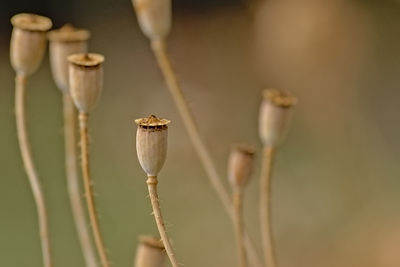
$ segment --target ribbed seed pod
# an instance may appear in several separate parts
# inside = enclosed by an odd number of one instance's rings
[[[243,188],[249,181],[251,176],[254,160],[255,149],[249,146],[242,145],[238,145],[233,147],[230,153],[228,163],[228,178],[231,185],[233,187]]]
[[[161,240],[151,236],[140,236],[139,239],[139,244],[136,253],[135,263],[134,267],[161,267],[165,266],[166,254],[164,246]]]
[[[52,26],[52,21],[48,18],[34,14],[22,13],[12,16],[11,21],[13,28],[10,46],[10,58],[12,66],[17,73],[22,75],[29,76],[37,70],[45,54],[47,41],[46,38],[46,33]]]
[[[171,0],[131,0],[134,7],[140,27],[143,32],[149,39],[154,40],[158,40],[166,38],[170,31],[171,27],[171,4],[172,6]]]
[[[69,87],[68,62],[67,57],[73,54],[82,53],[86,53],[88,48],[88,40],[90,37],[90,32],[84,29],[78,29],[73,27],[72,25],[67,24],[59,29],[50,31],[47,36],[50,42],[49,47],[51,68],[54,80],[58,88],[64,92],[69,92]]]
[[[104,56],[97,54],[88,53],[90,54],[73,54],[68,57],[69,65],[69,80],[70,92],[76,106],[81,113],[89,113],[94,107],[100,95],[103,84],[103,69],[102,64],[104,61]]]
[[[167,126],[170,122],[169,120],[157,118],[156,116],[152,115],[147,118],[138,119],[134,121],[138,125],[136,139],[136,146],[138,158],[141,166],[148,176],[157,176],[163,165],[166,159],[167,149],[167,144],[168,126]]]
[[[274,89],[266,89],[263,93],[263,100],[261,104],[259,116],[259,134],[264,146],[268,146],[275,147],[281,144],[284,140],[286,136],[288,130],[292,112],[292,108],[297,102],[296,98],[292,96],[285,92]]]

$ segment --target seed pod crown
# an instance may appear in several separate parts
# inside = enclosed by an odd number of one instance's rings
[[[132,3],[136,12],[140,28],[147,37],[152,40],[157,40],[165,38],[169,34],[171,27],[171,0],[132,0]]]
[[[68,57],[69,65],[69,80],[70,92],[76,106],[81,113],[89,113],[94,107],[97,102],[101,92],[103,84],[103,71],[102,64],[104,61],[104,56],[99,54],[90,53],[88,54],[74,54]]]
[[[228,164],[228,178],[230,183],[232,187],[236,187],[241,188],[245,186],[249,182],[251,175],[253,167],[255,151],[253,147],[246,145],[235,145],[231,150],[229,157]]]
[[[80,29],[76,28],[69,24],[67,24],[59,29],[50,31],[47,36],[50,42],[50,48],[49,46],[51,68],[54,80],[55,80],[57,87],[65,93],[69,91],[69,84],[68,61],[67,59],[70,55],[78,53],[87,53],[88,41],[90,37],[90,32],[84,29]]]
[[[52,23],[50,19],[46,17],[27,13],[23,13],[12,16],[11,21],[13,28],[10,46],[10,58],[12,66],[17,73],[25,75],[30,75],[36,71],[40,65],[45,53],[47,41],[46,38],[46,32],[52,27]]]
[[[286,136],[288,130],[292,112],[292,108],[296,103],[297,101],[295,97],[285,92],[274,89],[266,89],[263,93],[263,100],[260,107],[259,120],[259,131],[260,137],[262,141],[265,146],[270,146],[274,147],[280,145],[284,140]]]
[[[143,169],[148,176],[157,176],[163,165],[166,159],[167,149],[167,137],[169,120],[157,118],[155,115],[148,116],[150,117],[135,120],[136,124],[138,125],[136,137],[136,146],[138,158],[141,165]]]
[[[135,267],[161,267],[165,265],[166,254],[164,245],[162,241],[158,238],[151,236],[139,236],[139,243],[136,254],[135,263]]]

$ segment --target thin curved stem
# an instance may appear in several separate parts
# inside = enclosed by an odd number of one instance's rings
[[[67,184],[71,207],[76,228],[80,242],[81,248],[85,261],[87,267],[97,267],[98,265],[94,248],[91,239],[90,233],[87,224],[85,211],[82,196],[79,178],[77,162],[76,133],[76,111],[71,97],[68,93],[64,93],[63,96],[64,124],[65,154],[65,160]]]
[[[237,252],[238,256],[239,264],[240,267],[247,267],[247,257],[244,239],[244,229],[243,206],[243,189],[241,188],[234,188],[233,195],[233,203],[235,210],[235,233],[237,245]]]
[[[273,241],[272,225],[271,212],[271,178],[274,150],[272,147],[266,146],[263,150],[263,154],[262,167],[260,181],[260,224],[262,236],[262,241],[264,252],[265,260],[268,267],[276,267],[276,260]]]
[[[159,203],[158,195],[157,190],[157,177],[153,176],[148,176],[148,178],[146,182],[148,186],[148,189],[154,215],[158,230],[162,240],[168,256],[173,267],[179,267],[179,265],[176,258],[171,244],[168,236],[166,230]]]
[[[15,107],[16,117],[17,133],[19,144],[21,154],[26,174],[27,174],[37,210],[41,244],[44,267],[53,267],[49,234],[49,230],[47,210],[44,196],[36,169],[34,164],[29,141],[27,136],[25,106],[25,96],[27,77],[21,74],[17,74],[15,81],[16,85],[15,100]]]
[[[90,172],[89,161],[89,154],[88,131],[88,114],[84,113],[80,113],[79,116],[80,133],[81,149],[82,173],[83,175],[84,185],[88,212],[93,234],[96,247],[103,267],[108,267],[110,266],[106,250],[101,232],[97,215],[94,197],[92,186],[92,181]]]
[[[153,40],[151,46],[170,92],[174,100],[175,104],[184,123],[184,125],[194,148],[205,170],[210,182],[215,190],[233,223],[234,220],[234,209],[228,193],[223,184],[221,179],[216,170],[215,166],[208,150],[201,137],[193,116],[186,101],[175,73],[169,59],[165,41],[163,40]],[[246,248],[249,256],[249,258],[254,266],[261,267],[262,264],[256,252],[256,250],[248,234],[246,232],[245,237]]]

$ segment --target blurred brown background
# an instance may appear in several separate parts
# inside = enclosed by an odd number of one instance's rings
[[[261,90],[266,86],[289,90],[299,98],[289,138],[277,157],[273,185],[273,214],[279,267],[400,267],[400,247],[399,176],[400,128],[398,123],[400,70],[400,2],[387,0],[351,1],[347,0],[191,1],[174,1],[174,25],[169,41],[173,62],[182,81],[185,93],[221,175],[225,174],[226,160],[231,143],[246,142],[260,147],[257,132],[257,116]],[[235,247],[231,224],[204,173],[164,84],[146,39],[139,30],[129,0],[71,1],[3,1],[0,13],[0,246],[1,266],[18,267],[24,266],[39,267],[41,262],[35,207],[21,161],[16,140],[13,109],[13,72],[9,64],[8,49],[11,28],[9,17],[18,12],[34,12],[51,17],[57,28],[68,22],[92,31],[91,50],[106,55],[104,92],[91,120],[92,166],[102,227],[114,266],[132,266],[137,237],[141,233],[156,233],[155,224],[151,216],[144,175],[137,161],[134,142],[135,127],[132,120],[152,113],[172,120],[169,137],[169,155],[160,177],[160,192],[164,213],[181,262],[190,267],[236,266]],[[35,159],[47,197],[56,267],[84,266],[67,198],[63,161],[61,94],[53,84],[47,56],[39,71],[30,79],[28,94],[29,128]],[[247,191],[246,208],[246,223],[252,235],[258,239],[258,198],[257,179],[259,171],[258,162],[254,178]]]

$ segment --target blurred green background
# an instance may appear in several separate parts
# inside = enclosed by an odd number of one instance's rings
[[[279,267],[400,267],[399,159],[400,145],[399,111],[400,55],[400,2],[387,0],[316,0],[222,1],[174,1],[174,24],[169,44],[173,62],[179,74],[187,98],[221,175],[225,175],[227,157],[231,144],[244,142],[260,147],[257,131],[257,116],[261,90],[266,87],[274,87],[290,91],[299,98],[289,138],[277,156],[273,181],[273,223]],[[51,17],[57,28],[68,22],[92,31],[91,51],[103,53],[106,57],[104,92],[91,120],[92,166],[101,225],[114,266],[132,266],[138,234],[157,233],[151,212],[144,175],[137,161],[134,142],[135,128],[133,119],[153,114],[171,119],[168,159],[161,174],[159,185],[163,211],[180,261],[187,266],[236,266],[235,245],[230,222],[210,185],[191,145],[144,36],[140,32],[129,0],[69,1],[2,1],[0,12],[0,244],[1,267],[41,267],[41,257],[35,208],[18,150],[13,108],[14,74],[8,59],[10,28],[9,17],[18,12],[34,12]],[[84,266],[71,215],[64,174],[61,94],[53,84],[47,55],[41,67],[29,82],[27,105],[30,137],[38,170],[43,183],[50,215],[51,237],[56,267]],[[253,180],[247,191],[245,207],[246,223],[260,250],[258,223],[258,187],[259,157]]]

